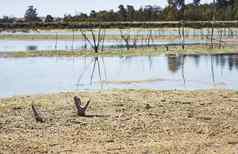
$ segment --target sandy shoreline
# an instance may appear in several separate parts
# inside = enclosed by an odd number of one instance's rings
[[[114,90],[116,91],[94,92],[60,93],[47,95],[15,97],[0,99],[0,153],[104,153],[210,153],[235,153],[238,149],[238,92],[226,90],[183,91],[161,91],[139,90]],[[92,101],[87,114],[90,117],[77,117],[73,102],[73,95],[81,96],[84,104],[90,97]],[[31,110],[31,106],[32,101],[45,119],[45,123],[36,123]]]

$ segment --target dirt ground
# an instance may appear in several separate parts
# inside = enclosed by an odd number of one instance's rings
[[[238,92],[234,91],[220,90],[188,91],[161,91],[139,90],[116,90],[112,91],[63,93],[44,95],[15,97],[0,99],[0,154],[25,153],[63,153],[67,154],[76,153],[137,153],[141,154],[160,153],[187,153],[214,154],[212,153],[229,154],[238,153]],[[88,99],[92,99],[87,113],[87,117],[81,117],[77,116],[73,100],[74,95],[80,96],[84,104]],[[45,123],[37,123],[34,118],[31,108],[33,102],[45,120]]]

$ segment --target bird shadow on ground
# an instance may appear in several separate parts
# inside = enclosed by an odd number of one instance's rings
[[[77,115],[73,115],[73,117],[79,117],[92,118],[105,118],[110,117],[110,115],[96,114],[88,114],[81,116]]]
[[[85,115],[81,117],[92,118],[103,118],[110,117],[110,115],[105,115],[91,114],[87,114],[89,115]]]

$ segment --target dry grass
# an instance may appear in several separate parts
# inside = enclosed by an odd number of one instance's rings
[[[199,153],[206,153],[210,154],[215,153],[236,153],[238,149],[238,93],[234,91],[217,90],[195,91],[161,91],[139,90],[122,90],[120,91],[90,92],[66,93],[52,94],[41,96],[29,96],[0,99],[0,153],[95,153]],[[92,101],[88,113],[89,117],[77,117],[72,98],[76,95],[81,96],[84,102],[91,97]],[[32,115],[30,104],[33,102],[46,120],[45,124],[36,123]]]

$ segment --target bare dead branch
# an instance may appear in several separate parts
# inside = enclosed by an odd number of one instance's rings
[[[85,40],[89,43],[91,47],[94,51],[96,53],[98,53],[99,49],[100,51],[100,47],[101,45],[101,50],[103,50],[103,46],[105,38],[105,29],[102,33],[102,29],[100,27],[98,33],[95,33],[93,29],[90,29],[89,31],[91,34],[92,40],[90,40],[86,33],[81,30],[81,33]]]
[[[139,31],[136,31],[136,34],[134,35],[133,42],[133,47],[136,48],[137,48],[137,44],[139,37]]]
[[[151,43],[152,41],[153,43],[153,39],[152,30],[149,30],[148,34],[147,35],[146,41],[147,45],[147,47],[150,47]]]
[[[31,107],[32,107],[33,114],[36,121],[36,122],[40,122],[43,123],[44,121],[42,117],[40,115],[36,109],[36,108],[33,103]]]
[[[125,43],[127,50],[131,49],[130,48],[130,41],[131,37],[130,34],[124,34],[121,29],[120,32],[121,35],[120,35],[122,39]]]
[[[85,40],[89,43],[92,48],[93,46],[93,45],[89,39],[84,31],[80,30],[81,33]]]
[[[90,101],[89,99],[84,107],[81,106],[81,99],[79,97],[75,96],[74,98],[74,102],[77,110],[77,114],[80,116],[85,116],[86,115],[86,111],[89,105]]]

